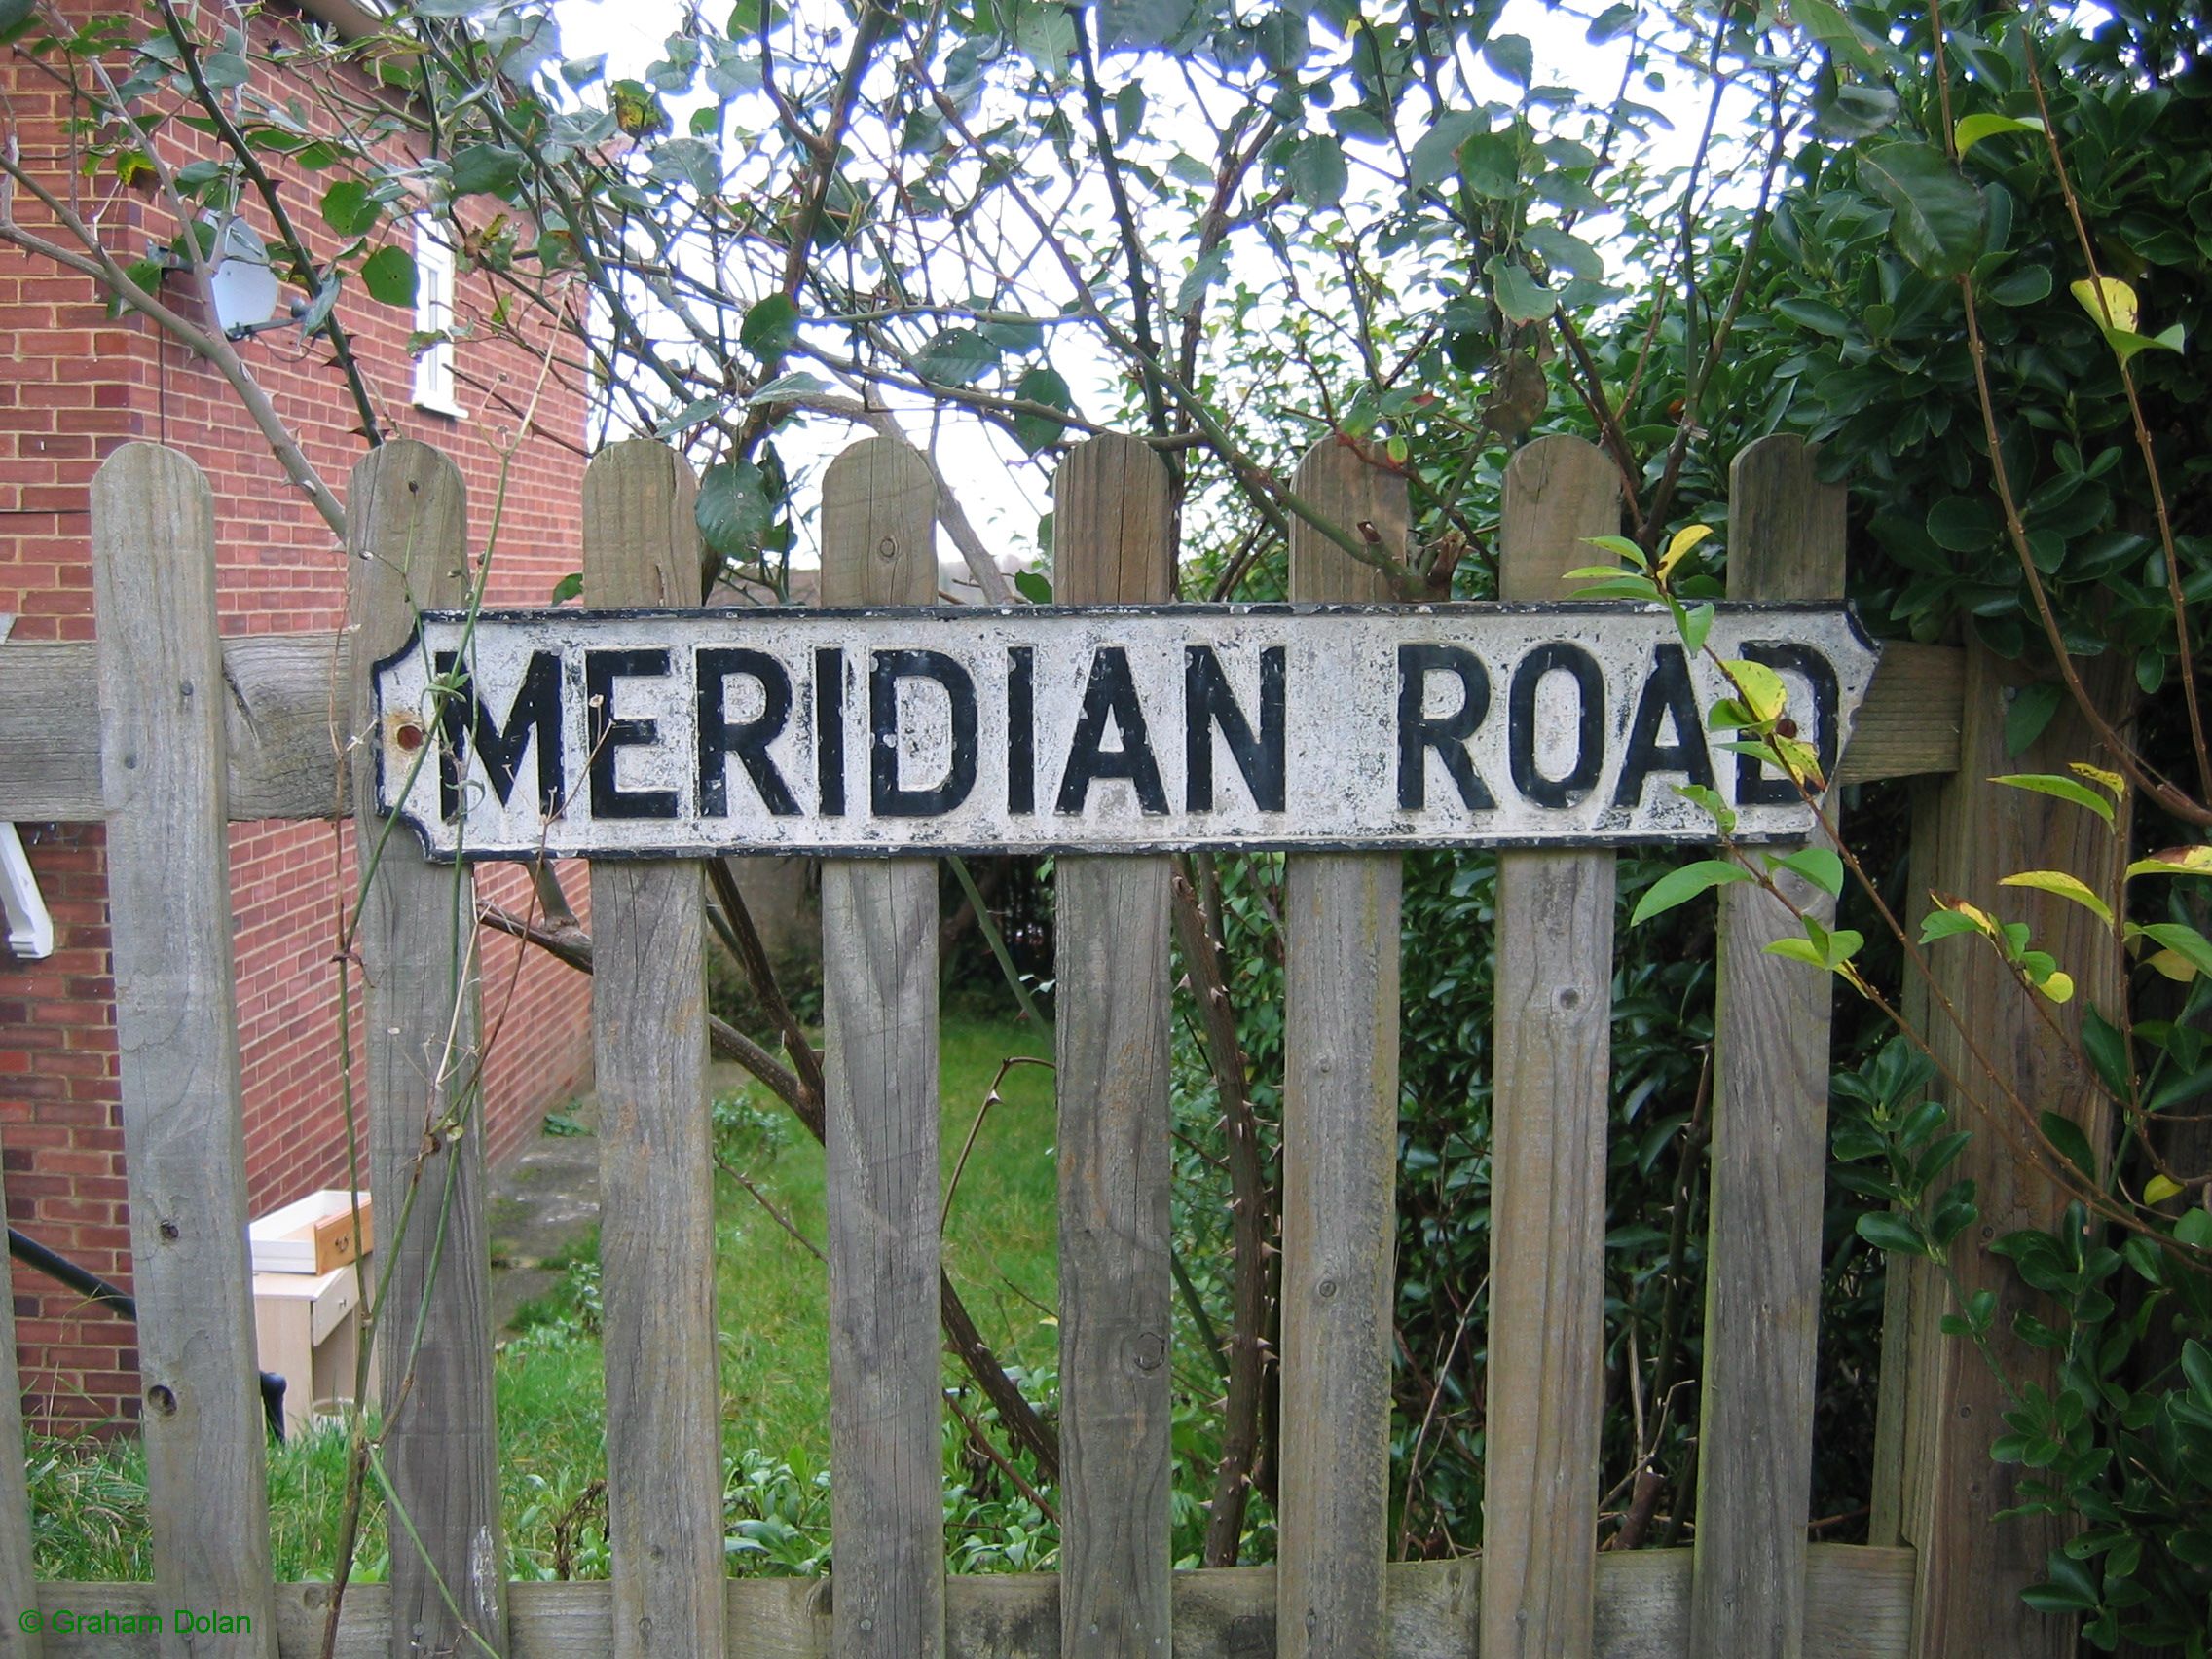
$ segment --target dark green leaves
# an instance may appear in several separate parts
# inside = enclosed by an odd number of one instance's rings
[[[2036,303],[2047,297],[2053,286],[2051,272],[2046,266],[2022,266],[1990,282],[1986,290],[1989,299],[2001,306],[2014,307]]]
[[[1118,92],[1113,102],[1117,141],[1124,145],[1142,129],[1147,96],[1140,82],[1131,81]]]
[[[1528,39],[1515,33],[1493,38],[1482,48],[1484,60],[1503,78],[1517,86],[1527,89],[1532,78],[1532,49]]]
[[[740,345],[765,365],[773,366],[789,350],[794,338],[799,315],[798,307],[790,296],[779,291],[756,303],[747,311],[740,328]]]
[[[1463,111],[1454,111],[1440,116],[1433,127],[1414,145],[1409,157],[1408,187],[1417,191],[1442,183],[1457,169],[1457,151],[1474,135],[1487,129],[1482,118]]]
[[[1840,309],[1826,302],[1804,296],[1792,295],[1774,301],[1773,309],[1782,315],[1818,333],[1836,339],[1847,339],[1851,332],[1850,319]]]
[[[1900,252],[1925,275],[1939,278],[1953,277],[1968,270],[1984,249],[1988,213],[1981,194],[1939,150],[1924,142],[1901,140],[1872,146],[1860,156],[1861,174],[1893,210],[1892,235]]]
[[[1814,106],[1815,125],[1824,135],[1844,143],[1869,137],[1888,129],[1895,123],[1900,103],[1896,92],[1885,85],[1842,81],[1817,97]]]
[[[1607,6],[1595,17],[1586,28],[1586,38],[1592,45],[1602,45],[1632,29],[1638,20],[1638,8],[1626,0],[1616,0],[1615,4]]]
[[[1022,376],[1016,387],[1016,396],[1024,402],[1040,404],[1062,410],[1072,410],[1072,394],[1065,380],[1048,365],[1031,369]],[[1024,412],[1014,416],[1014,434],[1026,453],[1033,454],[1056,441],[1065,428],[1065,424],[1043,414]]]
[[[969,327],[951,327],[939,332],[916,355],[915,368],[925,379],[940,385],[962,387],[975,384],[997,363],[1000,350],[977,330]]]
[[[1479,133],[1467,140],[1460,150],[1458,158],[1462,177],[1469,189],[1479,196],[1494,200],[1501,200],[1517,196],[1521,188],[1519,153],[1510,135],[1503,133]]]
[[[1865,35],[1833,0],[1792,0],[1789,12],[1791,18],[1838,58],[1870,69],[1878,66],[1879,60]]]
[[[1347,167],[1341,142],[1331,135],[1316,133],[1303,138],[1292,150],[1285,165],[1285,176],[1297,201],[1310,208],[1333,207],[1340,202],[1348,183]]]
[[[725,559],[742,559],[755,551],[773,522],[774,510],[761,469],[748,460],[714,462],[703,473],[695,505],[695,519],[708,549]]]
[[[1911,1217],[1891,1211],[1878,1210],[1860,1214],[1855,1224],[1856,1232],[1867,1242],[1884,1251],[1915,1256],[1925,1256],[1930,1252]]]
[[[2018,687],[2006,713],[2004,736],[2007,757],[2016,757],[2042,736],[2066,696],[2063,687],[2055,682],[2040,682]]]
[[[2093,1182],[2097,1177],[2098,1161],[2082,1128],[2071,1120],[2057,1113],[2046,1110],[2039,1114],[2039,1124],[2045,1139],[2081,1174]]]
[[[653,152],[651,169],[654,177],[664,182],[688,184],[702,199],[719,195],[723,177],[719,146],[707,139],[694,136],[663,141]]]
[[[220,51],[209,54],[203,58],[201,66],[203,75],[211,89],[218,92],[235,90],[245,85],[251,74],[246,59],[236,52]]]
[[[511,196],[520,185],[528,167],[527,159],[518,151],[496,145],[481,144],[464,148],[453,157],[451,164],[451,189],[457,198],[473,194],[487,194],[503,197]]]
[[[381,214],[381,205],[371,199],[370,188],[363,180],[347,179],[334,184],[324,195],[320,207],[321,215],[327,225],[340,236],[350,238],[364,235],[376,225]]]
[[[1986,499],[1977,497],[1952,496],[1938,500],[1929,510],[1926,526],[1929,535],[1938,546],[1955,552],[1977,553],[1988,547],[1997,534],[1998,525],[1995,510]]]
[[[384,304],[409,308],[415,303],[418,287],[418,271],[411,253],[395,245],[388,245],[371,254],[363,263],[360,270],[361,280],[372,298]]]
[[[1499,256],[1488,261],[1486,268],[1493,282],[1493,292],[1500,311],[1510,321],[1522,324],[1540,322],[1551,315],[1557,305],[1557,295],[1542,283],[1522,264]]]

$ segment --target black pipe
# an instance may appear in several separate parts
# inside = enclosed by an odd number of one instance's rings
[[[135,1322],[138,1314],[134,1297],[124,1289],[63,1257],[11,1227],[9,1231],[9,1254],[96,1304],[106,1306],[121,1316]],[[265,1371],[256,1373],[269,1432],[281,1443],[284,1437],[283,1403],[287,1385],[284,1376]]]
[[[135,1298],[122,1288],[68,1260],[11,1227],[9,1231],[10,1255],[92,1301],[110,1307],[123,1317],[136,1321]]]

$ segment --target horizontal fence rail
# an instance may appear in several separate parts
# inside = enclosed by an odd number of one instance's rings
[[[350,682],[350,651],[343,634],[233,637],[222,642],[228,725],[229,812],[232,820],[313,820],[346,816],[351,805],[333,783],[353,732],[344,688]],[[0,641],[0,800],[16,822],[96,821],[102,812],[96,717],[97,678],[92,646],[85,643]],[[1959,714],[1966,671],[1961,647],[1888,641],[1835,780],[1842,785],[1954,771],[1959,765]]]
[[[1808,1552],[1805,1591],[1807,1651],[1828,1659],[1897,1659],[1907,1651],[1915,1552],[1846,1545],[1813,1545]],[[1691,1563],[1688,1549],[1606,1553],[1597,1557],[1594,1659],[1700,1659],[1690,1641]],[[946,1581],[946,1659],[1059,1659],[1060,1580],[1053,1574],[957,1576]],[[1275,1568],[1247,1567],[1177,1572],[1172,1579],[1172,1638],[1175,1659],[1264,1659],[1277,1652]],[[1454,1561],[1390,1565],[1380,1659],[1491,1659],[1471,1634],[1479,1609],[1480,1556]],[[729,1659],[830,1659],[833,1653],[828,1586],[809,1580],[749,1579],[722,1585]],[[612,1590],[607,1583],[522,1583],[511,1587],[511,1659],[603,1659],[612,1648]],[[148,1659],[158,1651],[152,1638],[138,1635],[67,1636],[55,1633],[54,1614],[62,1610],[149,1617],[159,1600],[148,1585],[47,1583],[38,1587],[48,1625],[46,1659]],[[278,1659],[318,1655],[331,1592],[326,1584],[278,1586],[276,1621]],[[388,1590],[366,1584],[347,1592],[335,1659],[384,1659],[390,1631]]]
[[[350,951],[366,982],[365,1088],[385,1300],[375,1326],[387,1421],[376,1481],[395,1499],[390,1584],[350,1587],[335,1624],[335,1655],[791,1659],[1893,1659],[1907,1652],[1929,1565],[1910,1548],[1806,1544],[1829,982],[1760,951],[1785,925],[1761,894],[1722,903],[1701,1523],[1694,1550],[1596,1550],[1613,854],[1585,848],[1500,853],[1485,1555],[1435,1563],[1387,1562],[1401,863],[1396,852],[1297,852],[1286,859],[1279,1566],[1170,1572],[1169,928],[1185,924],[1166,857],[1068,857],[1059,863],[1059,1189],[1063,1574],[947,1577],[942,1528],[936,864],[927,858],[826,861],[824,1046],[834,1580],[725,1580],[699,864],[601,859],[593,867],[596,1053],[602,1091],[610,1584],[508,1584],[502,1567],[487,1259],[473,882],[372,812],[368,667],[405,642],[422,608],[465,604],[478,579],[458,469],[423,444],[388,443],[355,469],[349,634],[217,641],[211,500],[191,463],[149,445],[121,450],[94,489],[98,645],[0,645],[0,818],[107,819],[157,1582],[28,1585],[22,1489],[0,1484],[0,1585],[39,1602],[43,1632],[0,1631],[0,1655],[319,1654],[332,1590],[272,1583],[246,1294],[245,1196],[223,833],[227,818],[353,819],[365,897]],[[872,438],[840,456],[824,481],[825,605],[921,606],[935,598],[935,482],[905,446]],[[691,606],[700,564],[688,464],[642,441],[609,448],[585,474],[584,589],[594,605]],[[1173,588],[1166,477],[1149,447],[1109,436],[1066,457],[1055,493],[1064,600],[1157,602]],[[1732,475],[1733,593],[1822,600],[1840,591],[1841,502],[1796,439],[1766,439]],[[1502,595],[1548,600],[1620,516],[1614,469],[1578,439],[1527,444],[1507,470]],[[1960,765],[1965,651],[1889,645],[1835,781],[1949,774]],[[1408,535],[1404,481],[1327,442],[1300,467],[1301,495],[1386,550]],[[1377,572],[1302,525],[1291,539],[1291,593],[1307,602],[1379,599]],[[177,1607],[241,1611],[248,1628],[185,1637]]]

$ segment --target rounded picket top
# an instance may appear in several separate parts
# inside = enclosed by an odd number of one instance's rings
[[[372,661],[402,643],[412,627],[414,609],[464,603],[467,591],[467,489],[459,465],[439,450],[419,440],[393,439],[371,451],[353,468],[348,489],[348,550],[351,560],[350,620],[359,628],[355,661]]]
[[[934,535],[937,512],[937,484],[926,461],[910,444],[886,434],[865,438],[844,450],[826,470],[823,488],[821,603],[832,606],[928,605],[937,597],[937,571]]]
[[[1499,550],[1498,598],[1507,601],[1548,601],[1574,598],[1574,585],[1564,580],[1567,571],[1604,562],[1604,555],[1587,543],[1590,536],[1617,534],[1621,519],[1621,480],[1614,462],[1597,446],[1572,435],[1553,434],[1523,445],[1506,467]]]
[[[1394,560],[1406,555],[1410,510],[1404,476],[1373,462],[1351,445],[1334,436],[1321,439],[1303,457],[1295,476],[1295,490],[1326,519]],[[1384,603],[1394,597],[1388,572],[1379,566],[1362,563],[1306,520],[1293,518],[1290,536],[1289,592],[1292,600],[1319,603]]]
[[[196,526],[203,529],[203,539],[194,542],[184,534],[162,536],[163,551],[201,557],[201,549],[213,546],[213,492],[203,470],[186,454],[160,443],[136,440],[119,446],[98,467],[92,483],[91,509],[95,521],[159,521],[184,530]]]
[[[1821,481],[1817,468],[1819,447],[1795,433],[1777,433],[1756,441],[1737,454],[1730,470],[1730,527],[1727,582],[1729,598],[1742,599],[1820,601],[1837,598],[1843,593],[1847,494],[1841,485]]]
[[[638,437],[608,446],[587,463],[582,486],[583,554],[583,601],[588,606],[689,607],[699,604],[704,587],[703,539],[696,514],[700,484],[687,459],[666,444]]]
[[[1150,444],[1129,435],[1104,432],[1068,447],[1054,475],[1054,602],[1062,604],[1161,603],[1174,597],[1170,481],[1166,465]]]

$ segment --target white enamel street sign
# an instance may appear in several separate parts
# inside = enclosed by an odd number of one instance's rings
[[[1356,848],[1712,841],[1713,820],[1676,788],[1704,783],[1736,807],[1742,840],[1805,835],[1812,816],[1788,779],[1718,745],[1703,719],[1731,689],[1711,660],[1687,655],[1664,611],[1611,603],[1406,607],[1215,607],[606,611],[552,609],[425,614],[415,641],[376,668],[378,796],[440,859],[779,852],[842,855],[1246,848]],[[1766,662],[1788,687],[1788,716],[1831,770],[1871,678],[1878,652],[1842,606],[1720,605],[1708,643],[1719,656]]]

